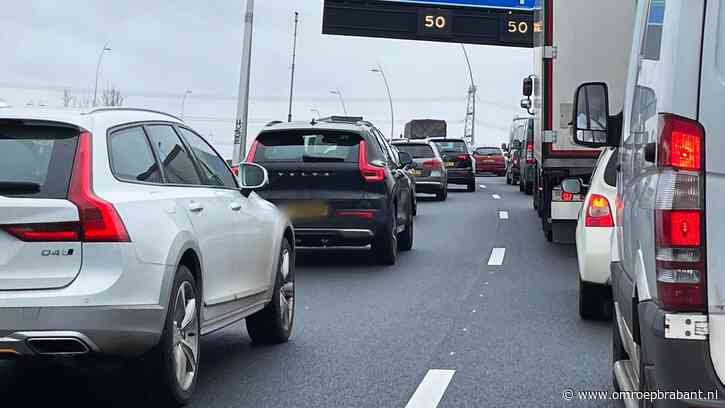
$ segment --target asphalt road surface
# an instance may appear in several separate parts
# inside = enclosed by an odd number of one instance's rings
[[[452,192],[444,204],[421,197],[415,227],[415,250],[403,254],[397,267],[376,266],[366,251],[299,254],[297,270],[297,306],[294,337],[287,345],[267,347],[253,346],[241,323],[203,339],[198,390],[191,406],[202,408],[243,407],[405,407],[412,408],[437,407],[615,407],[614,402],[562,400],[564,390],[610,390],[611,324],[582,322],[577,313],[577,264],[575,247],[549,244],[544,238],[529,198],[499,178],[480,178],[477,193]],[[79,407],[148,406],[153,396],[135,374],[109,363],[103,369],[42,364],[28,366],[12,363],[0,363],[0,396],[3,406]]]

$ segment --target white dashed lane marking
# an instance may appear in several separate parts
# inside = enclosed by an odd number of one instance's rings
[[[504,263],[506,249],[504,248],[493,248],[492,252],[489,259],[488,264],[490,266],[499,266],[503,265],[503,261]]]
[[[497,194],[493,194],[492,198],[493,197],[496,200],[500,200],[501,198],[501,196]]]
[[[509,218],[509,212],[507,211],[499,211],[499,218],[502,220],[508,220]]]
[[[480,188],[485,190],[486,189],[487,189],[486,185],[480,185]]]
[[[407,404],[405,408],[436,408],[442,399],[455,373],[455,370],[435,370],[431,369],[426,375]],[[452,351],[450,355],[455,355]]]

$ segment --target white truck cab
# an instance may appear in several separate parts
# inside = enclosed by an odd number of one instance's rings
[[[654,407],[725,407],[725,264],[725,163],[720,156],[725,150],[725,116],[722,112],[722,102],[725,98],[725,0],[639,0],[622,119],[604,115],[608,108],[608,89],[605,83],[585,83],[576,92],[574,114],[576,118],[573,136],[578,143],[590,146],[619,146],[620,156],[616,210],[618,219],[615,237],[617,244],[611,265],[611,276],[615,309],[613,364],[616,385],[624,391],[650,392],[642,401],[627,401],[627,406]],[[656,395],[658,391],[676,393]]]

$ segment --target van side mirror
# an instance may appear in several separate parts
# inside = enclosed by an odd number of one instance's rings
[[[583,190],[583,183],[582,179],[578,178],[568,178],[562,181],[562,191],[568,193],[576,195],[582,194]]]
[[[598,82],[582,84],[578,87],[575,94],[572,122],[572,135],[575,143],[583,146],[592,147],[603,147],[608,146],[609,116],[609,112],[608,87],[606,83]]]

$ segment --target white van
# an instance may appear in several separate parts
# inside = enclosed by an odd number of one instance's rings
[[[577,142],[590,146],[620,146],[620,163],[618,178],[616,247],[612,251],[611,275],[616,317],[614,327],[613,356],[615,383],[621,390],[649,392],[642,401],[628,401],[628,406],[655,407],[725,407],[725,210],[725,128],[725,0],[639,0],[623,117],[608,117],[608,89],[605,83],[587,83],[576,91],[573,135]]]

